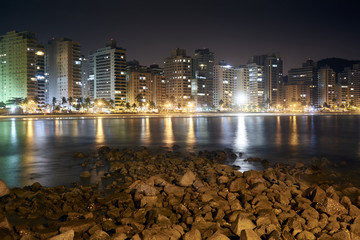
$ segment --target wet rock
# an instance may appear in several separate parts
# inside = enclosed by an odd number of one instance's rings
[[[194,182],[196,178],[195,174],[190,170],[189,170],[180,178],[182,179],[180,179],[178,184],[183,187],[187,187],[192,185]]]
[[[0,198],[4,196],[9,194],[10,192],[10,191],[6,184],[3,180],[0,179]]]
[[[71,230],[64,232],[60,234],[50,238],[49,240],[73,240],[74,238],[74,230]]]

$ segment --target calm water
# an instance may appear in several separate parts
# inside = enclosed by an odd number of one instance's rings
[[[164,117],[93,118],[25,119],[6,119],[0,120],[0,177],[11,187],[29,185],[36,181],[46,186],[52,186],[71,183],[79,180],[79,174],[84,170],[80,165],[82,161],[72,158],[73,154],[78,151],[92,153],[100,146],[107,145],[112,147],[155,146],[171,147],[175,144],[185,151],[213,150],[231,148],[236,152],[244,152],[243,158],[254,156],[267,159],[271,162],[283,162],[292,163],[296,161],[309,162],[313,156],[326,157],[335,162],[346,161],[348,170],[357,168],[360,162],[360,116],[354,115],[338,115],[334,116],[314,115],[279,116],[259,115],[235,115],[233,116]],[[245,170],[259,166],[244,163],[241,158],[235,161]]]

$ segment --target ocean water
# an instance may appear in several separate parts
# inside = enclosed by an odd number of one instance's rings
[[[67,185],[80,181],[79,175],[84,169],[80,166],[83,160],[72,158],[75,152],[94,153],[98,147],[106,145],[112,147],[120,148],[142,146],[152,148],[162,146],[170,149],[175,145],[179,145],[179,151],[196,152],[203,150],[221,150],[230,148],[241,156],[233,162],[244,170],[261,168],[260,164],[243,161],[249,157],[258,157],[262,159],[267,159],[270,163],[281,162],[291,164],[297,162],[310,163],[313,157],[325,157],[334,163],[342,163],[343,167],[342,171],[348,172],[349,176],[358,176],[360,164],[360,115],[288,115],[234,114],[229,115],[197,116],[131,116],[106,118],[102,117],[90,118],[9,118],[0,120],[0,177],[11,187],[20,187],[39,182],[45,186]]]

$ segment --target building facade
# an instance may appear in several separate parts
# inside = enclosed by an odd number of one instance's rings
[[[283,62],[280,57],[279,53],[271,53],[264,55],[254,56],[250,59],[248,63],[254,63],[260,66],[263,66],[263,70],[264,92],[264,98],[267,105],[266,107],[272,107],[283,104],[283,93],[282,95],[283,89],[282,90],[283,82],[282,83],[283,76]]]
[[[208,107],[212,105],[213,101],[213,78],[214,72],[213,74],[214,62],[214,53],[210,52],[208,48],[202,49],[196,49],[193,58],[193,84],[195,87],[193,91],[195,95],[197,105],[200,107]]]
[[[44,104],[45,100],[44,91],[45,93],[44,85],[45,81],[44,74],[44,49],[43,45],[39,44],[35,36],[35,33],[29,32],[21,32],[11,31],[0,37],[0,102],[8,102],[15,98],[17,98],[37,100],[40,106]]]
[[[318,70],[318,105],[321,106],[332,106],[336,104],[335,91],[335,74],[334,70],[327,66],[323,67]]]
[[[54,100],[60,104],[63,98],[67,99],[72,98],[74,102],[81,97],[81,66],[80,43],[66,38],[50,40],[46,46],[45,64],[46,80],[46,104],[53,104]]]
[[[193,101],[191,81],[192,77],[192,61],[191,57],[186,55],[186,50],[182,49],[176,49],[171,52],[170,57],[166,58],[164,64],[164,73],[166,81],[167,95],[170,100],[171,98],[173,103],[178,107],[185,107],[189,102]]]
[[[122,48],[116,46],[116,40],[110,40],[107,44],[105,48],[99,49],[92,54],[93,59],[94,79],[94,99],[106,99],[107,101],[112,100],[115,102],[115,108],[119,109],[125,105],[127,101],[127,93],[126,70],[126,50]]]
[[[214,66],[214,101],[213,103],[215,107],[223,106],[224,107],[230,107],[234,105],[234,69],[232,66],[228,65],[224,62],[221,62],[221,63]]]
[[[250,94],[249,79],[249,68],[246,66],[241,66],[237,68],[235,68],[234,77],[234,104],[238,106],[243,107],[247,106],[250,102],[250,97],[249,99]]]
[[[257,108],[257,107],[261,108],[265,107],[265,93],[264,72],[264,67],[255,63],[250,63],[252,64],[247,64],[247,66],[249,73],[249,103],[252,108]]]
[[[138,106],[144,106],[149,105],[150,101],[152,101],[151,91],[152,87],[152,76],[150,72],[147,67],[139,65],[138,61],[133,62],[127,66],[127,95],[128,101],[132,106],[134,103]]]

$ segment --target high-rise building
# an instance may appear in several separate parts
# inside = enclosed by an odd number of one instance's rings
[[[329,106],[334,105],[336,101],[335,94],[335,71],[328,66],[326,66],[321,68],[318,71],[318,101],[319,99],[318,104],[320,106],[326,105],[325,104]]]
[[[220,63],[214,66],[214,106],[217,107],[221,105],[225,107],[230,107],[235,104],[234,103],[234,69],[232,66],[228,65],[223,61],[220,62]]]
[[[74,102],[81,96],[81,66],[80,43],[66,38],[59,39],[53,39],[49,41],[46,47],[45,63],[46,81],[46,103],[52,104],[54,99],[60,103],[63,98],[67,99],[72,98]]]
[[[263,66],[264,72],[263,78],[264,80],[264,95],[265,101],[268,105],[273,107],[278,105],[283,104],[282,88],[283,84],[282,82],[283,76],[283,62],[280,57],[279,53],[271,53],[264,55],[254,56],[250,59],[248,63],[255,63],[258,65]]]
[[[250,103],[250,97],[249,99],[250,94],[249,79],[249,68],[246,66],[240,66],[237,68],[235,68],[234,76],[234,104],[241,107],[244,107]]]
[[[186,50],[177,48],[171,52],[170,57],[166,58],[164,64],[164,73],[166,81],[167,94],[169,98],[173,99],[175,104],[182,107],[186,106],[192,99],[192,81],[191,83],[192,75],[192,58],[186,55]]]
[[[338,77],[339,81],[337,85],[336,97],[335,97],[338,104],[338,105],[351,106],[360,106],[360,64],[354,64],[353,67],[346,67],[343,72],[338,74]]]
[[[299,104],[304,105],[318,106],[318,88],[317,81],[318,83],[317,75],[316,64],[310,59],[303,63],[301,68],[293,68],[288,71],[288,81],[285,85],[285,105],[290,106],[290,105]],[[297,94],[296,96],[293,94]]]
[[[111,39],[107,44],[105,48],[98,49],[97,51],[93,53],[94,71],[94,99],[100,99],[105,98],[108,102],[111,98],[115,103],[115,107],[118,108],[122,107],[126,104],[127,100],[127,93],[126,70],[126,50],[122,48],[116,46],[116,41]]]
[[[195,98],[198,106],[207,107],[211,106],[213,101],[213,79],[214,57],[214,53],[210,52],[208,48],[202,49],[196,49],[193,58],[193,74],[194,84],[196,88],[195,90],[196,94]]]
[[[44,104],[44,49],[43,45],[39,44],[35,36],[35,33],[29,32],[21,32],[11,31],[0,37],[0,102],[6,102],[15,98],[25,98],[37,100],[40,105]]]
[[[127,63],[127,91],[128,101],[131,105],[135,103],[137,105],[144,105],[149,104],[151,100],[152,78],[151,73],[146,66],[141,66],[138,61],[132,61]]]
[[[255,63],[251,63],[247,65],[249,73],[249,103],[253,108],[258,107],[265,107],[265,93],[264,72],[264,66],[259,65]]]
[[[90,88],[89,81],[89,59],[82,56],[80,60],[81,62],[81,97],[84,99],[89,97],[89,92]]]
[[[149,71],[151,72],[152,78],[152,100],[157,107],[164,107],[168,99],[167,100],[166,93],[166,80],[163,71],[159,66],[154,64],[150,66]]]

